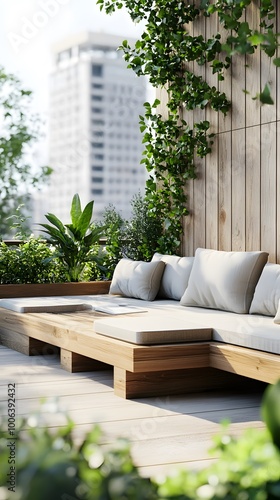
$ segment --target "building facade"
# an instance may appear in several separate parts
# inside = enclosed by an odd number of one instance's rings
[[[74,194],[79,193],[83,207],[90,200],[94,199],[94,219],[100,219],[105,207],[111,204],[125,217],[129,216],[131,207],[130,203],[133,195],[140,191],[143,193],[147,174],[144,167],[140,164],[143,147],[141,134],[139,128],[139,115],[143,113],[143,104],[146,99],[146,82],[144,78],[137,78],[133,71],[129,71],[121,53],[117,48],[122,42],[123,38],[102,33],[83,33],[63,41],[54,47],[54,68],[50,77],[50,108],[49,163],[53,170],[46,210],[54,213],[64,222],[68,222],[70,205]]]

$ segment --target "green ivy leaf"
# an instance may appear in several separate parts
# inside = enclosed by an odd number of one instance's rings
[[[263,90],[259,95],[259,99],[262,104],[264,104],[273,105],[274,103],[273,98],[272,100],[270,86],[267,84],[266,84]]]

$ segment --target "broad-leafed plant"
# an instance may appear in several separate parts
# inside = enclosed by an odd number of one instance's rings
[[[94,200],[90,201],[82,211],[79,194],[75,194],[72,201],[70,213],[71,219],[71,224],[64,224],[58,217],[51,213],[45,215],[50,224],[39,224],[45,229],[41,230],[48,235],[49,242],[55,247],[54,258],[58,258],[65,268],[66,275],[71,282],[75,282],[83,280],[84,275],[86,272],[90,263],[94,263],[101,268],[99,241],[104,228],[95,226],[92,220]]]

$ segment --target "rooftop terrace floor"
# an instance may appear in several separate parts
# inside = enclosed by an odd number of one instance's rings
[[[227,419],[231,420],[230,431],[232,435],[240,435],[248,427],[263,428],[260,414],[261,390],[257,392],[224,391],[192,394],[166,397],[153,397],[129,400],[125,400],[114,395],[113,390],[113,376],[112,371],[69,373],[61,369],[58,356],[40,356],[28,357],[0,345],[0,412],[5,415],[7,404],[7,383],[16,383],[16,408],[17,416],[28,416],[39,409],[41,398],[58,398],[59,409],[66,411],[76,424],[74,435],[79,441],[96,422],[100,425],[104,433],[102,440],[104,446],[109,446],[119,437],[127,437],[131,442],[134,461],[144,476],[153,476],[159,473],[168,474],[178,468],[200,468],[208,465],[215,458],[210,458],[208,451],[212,444],[212,437],[220,431],[220,421]],[[65,418],[62,413],[44,413],[46,425],[53,428],[63,425]]]

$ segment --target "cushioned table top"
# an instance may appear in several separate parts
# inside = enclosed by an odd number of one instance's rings
[[[151,313],[144,317],[143,316],[115,317],[106,318],[106,319],[95,320],[94,325],[95,332],[106,336],[117,338],[121,340],[136,344],[144,345],[202,341],[211,340],[212,336],[212,328],[200,327],[187,321],[182,318],[170,318]]]

